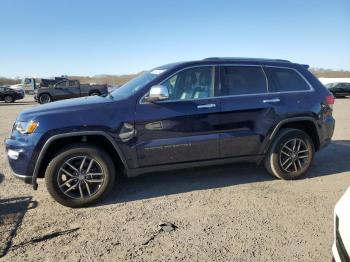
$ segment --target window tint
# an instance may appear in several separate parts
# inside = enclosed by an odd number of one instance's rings
[[[168,79],[161,84],[168,88],[169,92],[169,100],[187,100],[214,97],[214,67],[197,67],[199,68],[189,69],[182,71]]]
[[[68,82],[69,81],[64,81],[57,83],[56,87],[66,87]]]
[[[240,95],[249,94],[266,93],[267,91],[266,83],[266,79],[262,70],[261,67],[255,66],[227,66],[221,68],[221,95],[225,96],[228,95]]]
[[[74,87],[78,86],[78,85],[77,81],[73,80],[69,80],[69,87]]]
[[[265,72],[268,78],[269,84],[269,91],[271,92],[275,92],[296,91],[309,90],[310,88],[309,86],[303,78],[295,71],[291,69],[286,68],[282,68],[264,67]]]
[[[4,92],[5,90],[5,88],[1,87],[0,88],[0,92]]]

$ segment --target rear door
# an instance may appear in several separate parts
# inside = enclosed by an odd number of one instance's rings
[[[220,70],[220,81],[221,105],[222,111],[220,119],[221,123],[220,146],[220,153],[221,157],[226,157],[249,156],[261,154],[262,142],[273,125],[277,116],[280,105],[280,98],[278,93],[271,94],[268,92],[267,79],[261,66],[249,66],[233,65],[231,66],[222,66]]]
[[[135,123],[137,138],[136,144],[139,166],[147,166],[214,159],[219,157],[219,135],[218,131],[220,111],[220,101],[216,96],[216,92],[217,82],[215,82],[215,67],[211,66],[203,66],[183,70],[169,78],[161,84],[167,86],[170,94],[169,100],[153,103],[147,103],[141,102],[136,105]]]

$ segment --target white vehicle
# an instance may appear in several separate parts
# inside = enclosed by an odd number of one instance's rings
[[[345,193],[335,206],[334,217],[334,241],[332,249],[334,260],[337,262],[350,262],[350,186]]]
[[[25,92],[25,93],[30,94],[34,94],[34,92],[37,88],[36,82],[35,78],[24,78],[21,83],[22,84],[12,85],[9,87],[13,89],[18,89],[22,88]]]

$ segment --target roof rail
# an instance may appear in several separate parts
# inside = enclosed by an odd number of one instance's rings
[[[223,60],[240,61],[263,61],[280,62],[291,63],[291,61],[282,59],[277,59],[259,58],[255,58],[237,57],[209,57],[204,59],[202,59],[206,61],[209,60]]]

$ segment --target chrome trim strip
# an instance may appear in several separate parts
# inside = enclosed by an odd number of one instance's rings
[[[267,82],[267,93],[258,93],[250,94],[234,95],[220,96],[216,96],[205,98],[192,99],[180,100],[171,100],[157,101],[156,104],[166,103],[173,102],[185,102],[205,100],[212,99],[223,98],[240,97],[245,96],[268,95],[275,94],[280,95],[278,94],[299,93],[305,93],[314,92],[315,90],[308,80],[297,70],[293,68],[286,66],[259,65],[255,64],[209,64],[205,65],[199,65],[187,67],[178,70],[158,84],[161,84],[169,79],[175,75],[185,70],[193,68],[202,67],[206,67],[211,66],[209,67],[222,66],[234,66],[261,67],[264,75]],[[281,68],[292,70],[296,72],[307,84],[311,88],[308,90],[285,91],[281,92],[269,92],[269,88],[267,76],[264,70],[264,67]],[[144,97],[149,93],[147,91],[139,100],[139,104],[151,104],[151,103],[143,101]]]

